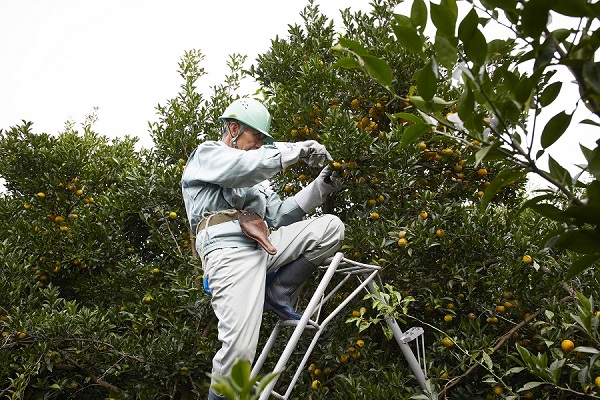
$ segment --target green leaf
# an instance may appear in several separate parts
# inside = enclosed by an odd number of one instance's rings
[[[583,74],[584,81],[586,84],[587,88],[592,88],[596,95],[600,95],[600,63],[597,62],[593,62],[593,60],[589,60],[584,63],[582,72]]]
[[[455,37],[451,37],[443,36],[438,34],[435,38],[434,49],[436,53],[436,58],[439,63],[444,67],[449,70],[453,68],[457,61],[458,55],[458,39]]]
[[[518,392],[527,391],[535,388],[542,385],[546,384],[546,382],[528,382],[521,388],[516,391]]]
[[[386,88],[391,89],[392,82],[393,78],[392,71],[388,64],[384,60],[374,56],[361,56],[366,72],[379,83]]]
[[[485,160],[488,155],[488,154],[492,152],[492,150],[497,149],[499,146],[499,142],[495,142],[491,145],[482,147],[482,148],[475,153],[475,166],[478,166],[481,161]]]
[[[558,140],[566,130],[570,124],[572,118],[572,114],[568,114],[563,111],[561,111],[549,120],[543,130],[541,138],[541,144],[544,149],[547,148]]]
[[[530,0],[525,2],[523,7],[521,28],[525,35],[535,38],[539,38],[548,24],[549,12],[556,0]]]
[[[533,204],[529,206],[529,208],[543,216],[556,221],[563,222],[570,222],[570,218],[564,215],[563,211],[559,208],[551,204],[543,203],[538,204]]]
[[[430,1],[431,15],[432,21],[437,29],[437,34],[445,36],[450,38],[455,36],[456,23],[458,15],[458,8],[455,0],[442,0],[440,4],[438,5]]]
[[[562,87],[562,82],[558,81],[547,86],[543,91],[540,96],[539,100],[542,107],[545,107],[551,104],[558,96]]]
[[[553,158],[549,155],[549,169],[550,175],[562,184],[568,187],[572,187],[572,178],[569,172],[564,168]]]
[[[474,127],[475,107],[475,98],[471,89],[468,85],[465,89],[466,89],[461,95],[457,104],[457,111],[460,118],[464,124],[467,129],[471,129]]]
[[[470,41],[473,36],[478,29],[479,19],[476,11],[472,8],[469,12],[461,22],[459,26],[458,33],[460,40],[464,43]]]
[[[406,148],[410,144],[414,142],[420,138],[420,137],[431,129],[431,125],[424,123],[417,123],[409,126],[403,131],[400,144],[400,148]]]
[[[420,94],[424,100],[429,101],[432,99],[436,92],[437,88],[437,82],[436,71],[434,71],[434,66],[431,60],[420,70],[417,80],[417,88]]]
[[[338,45],[355,53],[358,55],[362,56],[370,54],[368,50],[363,47],[359,42],[350,39],[344,38],[340,38],[339,41]]]
[[[412,27],[404,26],[399,24],[393,23],[392,27],[397,40],[402,47],[408,51],[419,54],[423,52],[423,40],[421,36],[417,32],[416,28]],[[398,15],[395,16],[397,19]]]
[[[563,233],[553,245],[582,254],[598,254],[598,245],[600,242],[600,233],[590,230],[580,229]]]
[[[581,121],[580,122],[580,123],[585,124],[592,125],[598,127],[600,127],[600,123],[597,122],[590,119],[585,119]]]
[[[485,191],[484,195],[481,200],[480,207],[483,211],[491,201],[495,195],[501,188],[511,184],[511,182],[523,179],[527,173],[526,171],[518,170],[512,170],[508,169],[500,172],[496,176]]]
[[[588,163],[588,170],[596,179],[600,179],[600,147],[596,147],[595,149],[591,150],[580,144],[580,149],[581,147],[582,152]],[[600,142],[600,140],[596,142]]]
[[[596,225],[600,225],[600,205],[587,205],[575,206],[571,206],[564,210],[563,214],[571,218],[575,219],[577,223],[581,225],[585,223]]]
[[[521,104],[527,104],[532,94],[534,88],[533,84],[532,79],[526,76],[522,76],[517,85],[515,86],[514,91],[515,99]]]
[[[592,255],[586,255],[582,256],[575,261],[569,268],[565,277],[568,280],[573,278],[581,273],[594,264],[598,260],[600,259],[600,254],[594,254]]]
[[[391,115],[391,119],[395,121],[397,121],[401,119],[417,123],[423,123],[425,122],[423,118],[418,115],[412,114],[410,113],[400,112]]]
[[[559,0],[552,6],[552,10],[553,10],[560,14],[571,17],[581,18],[590,17],[594,17],[598,18],[599,16],[594,10],[594,9],[587,4],[587,0]]]
[[[250,361],[240,359],[232,366],[230,375],[233,383],[237,389],[241,391],[246,385],[250,378],[251,368]]]
[[[426,26],[428,17],[427,8],[423,0],[414,0],[411,9],[411,19],[413,26],[417,28],[422,33]]]
[[[485,62],[487,55],[487,43],[484,36],[478,28],[479,20],[476,10],[472,9],[471,10],[460,23],[458,31],[458,35],[463,44],[467,57],[479,65],[483,64]]]
[[[351,58],[341,58],[336,61],[332,66],[332,68],[336,68],[355,69],[360,69],[361,65],[355,59]]]

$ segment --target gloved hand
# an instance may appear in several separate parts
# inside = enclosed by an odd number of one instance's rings
[[[294,197],[299,206],[307,213],[312,212],[317,207],[324,203],[328,195],[342,189],[342,179],[337,171],[332,171],[329,165],[324,168],[316,179],[303,189],[297,193]]]
[[[282,167],[285,168],[297,162],[300,158],[308,165],[311,167],[322,167],[326,161],[333,161],[333,159],[324,146],[314,140],[308,140],[306,141],[290,143],[284,142],[275,142],[274,144],[279,150],[281,154],[281,159]]]

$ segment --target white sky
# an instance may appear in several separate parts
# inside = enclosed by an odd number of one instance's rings
[[[248,56],[247,66],[254,62],[256,56],[269,50],[271,38],[287,36],[288,24],[301,23],[300,11],[308,4],[307,0],[269,0],[251,1],[229,0],[213,1],[191,0],[24,0],[16,1],[2,0],[0,4],[0,130],[20,124],[21,120],[32,121],[34,132],[58,133],[64,128],[65,120],[74,120],[78,125],[97,107],[99,120],[94,130],[109,137],[128,135],[139,137],[144,147],[151,147],[147,122],[156,120],[155,107],[176,96],[182,81],[177,72],[179,59],[187,49],[199,48],[205,56],[202,65],[208,73],[198,83],[199,89],[208,93],[209,86],[220,83],[227,70],[226,63],[230,54],[240,53]],[[322,0],[318,3],[322,12],[333,18],[339,19],[339,9],[346,8],[369,10],[368,0]]]
[[[176,95],[182,82],[177,72],[179,61],[185,50],[197,48],[206,56],[202,64],[208,74],[198,82],[199,89],[208,93],[209,86],[220,83],[226,71],[226,62],[230,54],[239,53],[248,55],[247,67],[254,62],[257,55],[267,51],[276,35],[287,37],[288,25],[302,22],[299,13],[307,5],[307,0],[211,1],[189,0],[1,0],[0,5],[0,129],[6,129],[24,120],[34,122],[34,132],[60,133],[68,119],[79,124],[97,107],[99,120],[95,126],[96,132],[111,137],[129,135],[140,137],[140,146],[148,147],[152,145],[148,132],[147,121],[156,121],[155,107]],[[580,126],[570,128],[575,134],[564,137],[551,148],[552,155],[564,165],[583,161],[578,145],[580,141],[592,148],[598,136],[596,128],[591,134],[583,133]],[[318,0],[321,11],[332,18],[339,19],[339,9],[349,7],[354,10],[370,11],[369,0]],[[577,95],[572,89],[568,95],[565,88],[559,106],[572,113]],[[580,110],[572,122],[591,117],[587,110]],[[407,10],[412,2],[407,0],[400,9]]]

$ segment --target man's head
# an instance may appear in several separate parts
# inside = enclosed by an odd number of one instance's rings
[[[271,122],[271,116],[266,108],[262,103],[250,98],[241,98],[231,103],[226,109],[220,119],[223,123],[223,138],[222,140],[233,147],[248,150],[259,147],[264,143],[269,144],[273,142],[273,138],[269,131]]]

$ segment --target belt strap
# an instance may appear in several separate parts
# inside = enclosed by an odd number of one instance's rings
[[[198,224],[196,230],[197,232],[211,226],[227,222],[238,220],[238,216],[240,215],[240,211],[236,210],[224,210],[213,213],[205,214],[202,220]]]

